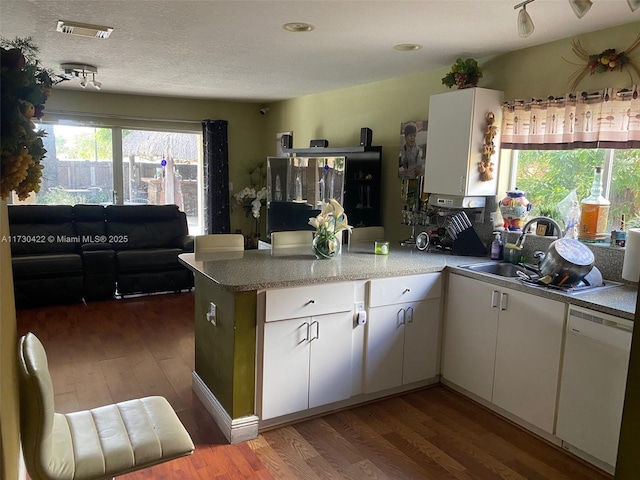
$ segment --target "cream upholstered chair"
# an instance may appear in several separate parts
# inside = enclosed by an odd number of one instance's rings
[[[194,237],[194,253],[220,252],[227,251],[237,251],[244,250],[244,236],[241,234],[211,234],[207,235],[199,235]]]
[[[93,409],[66,414],[55,413],[53,388],[44,347],[34,334],[28,333],[19,340],[18,364],[20,388],[21,436],[24,457],[28,473],[32,480],[94,480],[111,478],[193,453],[194,445],[190,437],[167,400],[163,397],[156,396],[126,401]]]
[[[350,231],[349,238],[349,244],[368,242],[381,241],[385,240],[385,232],[384,227],[380,226],[372,226],[368,227],[358,227],[354,228]]]
[[[311,248],[313,237],[313,231],[309,230],[298,230],[296,231],[280,231],[271,233],[271,245],[273,250],[284,248],[307,246]]]

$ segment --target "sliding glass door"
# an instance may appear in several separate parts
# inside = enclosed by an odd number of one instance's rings
[[[44,124],[37,126],[47,132],[44,142],[47,153],[42,163],[44,167],[40,191],[20,203],[14,194],[12,203],[66,204],[89,203],[112,204],[175,204],[187,214],[190,234],[199,234],[203,231],[202,202],[202,142],[200,133],[148,130],[136,130],[117,127],[93,127],[58,123],[54,124]]]

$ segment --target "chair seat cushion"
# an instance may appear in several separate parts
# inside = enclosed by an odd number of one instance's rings
[[[122,402],[94,409],[66,414],[55,414],[53,438],[70,440],[54,442],[54,458],[65,459],[58,464],[60,474],[65,473],[65,477],[75,480],[92,479],[119,475],[193,453],[194,447],[192,441],[168,401],[164,397],[154,396]],[[72,464],[73,472],[69,472],[69,454],[73,455]]]

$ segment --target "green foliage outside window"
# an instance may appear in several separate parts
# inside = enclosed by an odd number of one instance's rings
[[[532,215],[552,212],[557,205],[571,190],[576,189],[579,200],[589,196],[593,177],[593,169],[597,166],[605,166],[605,150],[601,149],[557,150],[518,151],[516,188],[526,192],[527,199],[533,203]],[[640,227],[640,150],[615,150],[609,198],[611,205],[609,217],[609,230],[619,228],[621,215],[625,215],[626,227]]]

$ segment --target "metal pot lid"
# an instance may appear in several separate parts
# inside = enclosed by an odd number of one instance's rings
[[[595,259],[592,251],[578,240],[566,238],[562,238],[552,242],[549,248],[553,245],[557,253],[565,260],[575,265],[582,266],[588,266],[593,264]]]

